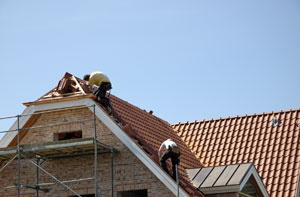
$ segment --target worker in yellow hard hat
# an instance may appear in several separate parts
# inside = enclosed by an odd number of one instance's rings
[[[88,85],[91,86],[95,85],[99,87],[98,88],[93,94],[97,96],[97,100],[110,112],[112,111],[112,108],[110,103],[110,99],[107,97],[106,96],[107,91],[111,90],[113,88],[109,79],[104,73],[97,71],[95,72],[90,73],[92,74],[88,74],[84,75],[83,79],[86,81],[88,81]]]

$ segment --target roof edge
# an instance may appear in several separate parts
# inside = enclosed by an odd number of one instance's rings
[[[53,103],[67,101],[75,100],[85,98],[95,98],[95,95],[91,94],[81,95],[76,95],[74,94],[73,96],[69,97],[56,98],[52,98],[48,100],[36,101],[30,102],[26,102],[22,104],[26,106],[27,106],[27,107],[31,105],[38,105],[42,104]]]
[[[266,112],[250,114],[238,115],[225,117],[215,118],[199,120],[190,121],[178,122],[170,124],[173,127],[179,125],[187,124],[191,124],[198,123],[206,121],[215,121],[228,119],[241,118],[253,116],[259,116],[264,115],[275,114],[291,112],[296,111],[300,111],[300,108],[298,108],[296,109],[282,110],[278,111]]]

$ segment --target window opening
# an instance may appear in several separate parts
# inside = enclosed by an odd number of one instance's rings
[[[147,189],[142,189],[144,190],[138,190],[124,191],[120,191],[117,193],[117,197],[147,197]]]
[[[73,132],[69,132],[59,133],[55,133],[54,136],[54,141],[60,141],[64,140],[75,139],[82,138],[82,131],[75,131]]]
[[[239,196],[242,197],[252,196],[257,197],[255,196],[260,196],[262,195],[256,183],[254,178],[252,177],[250,177],[250,178],[245,185],[242,190]]]

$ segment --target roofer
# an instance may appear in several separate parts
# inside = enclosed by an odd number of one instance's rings
[[[166,165],[166,160],[169,158],[171,158],[173,173],[173,179],[176,180],[176,164],[178,168],[178,166],[180,161],[180,152],[179,148],[175,142],[171,139],[168,139],[162,143],[159,149],[158,155],[160,159],[160,163],[161,163],[163,169],[169,174],[169,172]],[[162,156],[162,152],[164,152],[164,153]]]
[[[86,81],[88,81],[88,85],[91,86],[95,85],[99,87],[98,88],[93,94],[97,96],[97,100],[109,111],[110,114],[112,111],[112,107],[110,101],[111,100],[107,97],[106,96],[106,92],[113,88],[109,79],[104,73],[97,71],[95,72],[90,73],[92,74],[88,74],[84,75],[83,79]]]

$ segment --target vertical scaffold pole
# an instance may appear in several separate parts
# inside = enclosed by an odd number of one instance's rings
[[[94,149],[95,147],[94,154],[94,171],[95,187],[95,197],[98,197],[98,185],[97,168],[97,139],[96,122],[96,113],[95,115],[96,111],[95,111],[96,109],[94,104],[93,106],[93,113],[94,129]]]
[[[114,153],[112,149],[111,151],[111,180],[112,184],[111,182],[112,186],[111,184],[112,193],[112,197],[114,197],[114,168],[113,167],[114,163],[113,159],[114,161]]]
[[[36,167],[36,197],[39,197],[39,185],[38,187],[39,181],[39,169],[40,168]],[[40,165],[40,159],[38,158],[36,162],[37,165]]]
[[[17,150],[18,154],[17,169],[17,196],[19,197],[20,195],[20,154],[21,156],[20,151],[20,117],[21,116],[17,115]]]
[[[177,197],[179,197],[179,183],[178,170],[178,164],[176,164],[176,176],[177,190]]]

